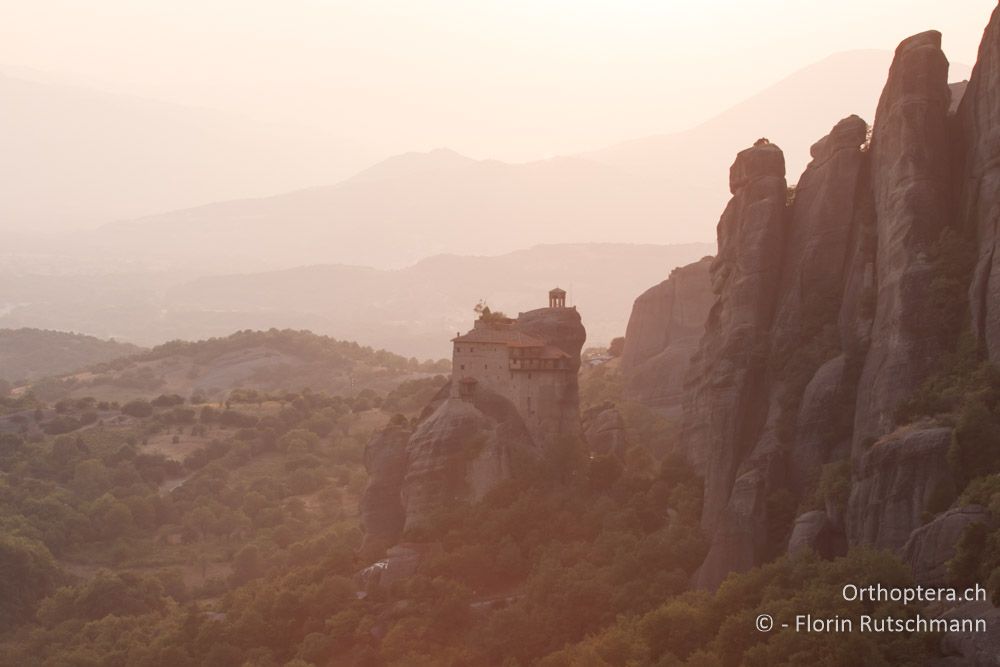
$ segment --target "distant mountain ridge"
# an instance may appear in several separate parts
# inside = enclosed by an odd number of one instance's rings
[[[565,241],[681,243],[710,239],[729,191],[716,166],[762,135],[781,146],[788,157],[790,173],[798,173],[807,161],[810,143],[843,116],[857,112],[870,119],[892,54],[870,50],[840,53],[798,71],[765,90],[687,132],[643,138],[591,152],[519,164],[472,159],[446,149],[394,156],[334,185],[300,190],[265,198],[234,200],[108,225],[80,243],[88,250],[116,255],[195,258],[206,266],[231,258],[246,262],[266,255],[270,268],[319,263],[365,264],[382,268],[404,266],[436,253],[499,254],[530,245]],[[958,64],[952,68],[952,79],[966,78],[969,69]]]

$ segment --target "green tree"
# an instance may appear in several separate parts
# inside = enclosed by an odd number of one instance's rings
[[[36,604],[53,589],[58,579],[58,569],[54,559],[48,549],[39,542],[18,536],[0,534],[0,630],[6,630],[30,619]]]

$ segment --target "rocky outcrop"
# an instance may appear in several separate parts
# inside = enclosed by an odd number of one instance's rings
[[[625,398],[662,411],[667,418],[680,417],[684,394],[684,382],[691,357],[697,349],[709,311],[715,300],[710,279],[711,256],[699,261],[673,270],[668,279],[646,291],[635,300],[628,323],[621,363]]]
[[[922,525],[924,516],[934,501],[947,505],[953,492],[953,484],[946,456],[951,442],[951,429],[942,427],[917,428],[906,427],[877,441],[857,463],[848,507],[847,520],[848,535],[851,544],[868,544],[879,548],[898,549],[903,547],[914,530]]]
[[[685,405],[681,439],[685,456],[706,476],[702,526],[714,536],[711,548],[698,577],[699,585],[714,586],[731,567],[739,569],[753,565],[762,532],[756,522],[762,515],[765,475],[756,470],[737,476],[760,430],[767,412],[765,382],[768,336],[775,309],[787,228],[786,191],[783,156],[777,145],[761,143],[739,153],[730,171],[731,198],[718,224],[719,253],[711,266],[711,281],[716,300],[709,314],[705,333],[689,370],[690,388]]]
[[[612,455],[624,462],[627,449],[627,444],[624,419],[618,410],[610,402],[602,405],[591,408],[584,413],[582,420],[584,437],[592,453],[598,456]]]
[[[957,112],[959,129],[964,154],[959,175],[961,190],[959,213],[962,229],[974,231],[978,240],[978,256],[970,293],[973,329],[985,344],[990,360],[1000,363],[1000,253],[996,250],[1000,239],[998,227],[1000,220],[1000,96],[997,92],[1000,88],[1000,7],[994,11],[981,43],[977,60]]]
[[[388,589],[394,582],[406,579],[414,575],[423,561],[430,557],[439,555],[442,551],[441,543],[400,543],[387,548],[384,557],[357,573],[355,577],[360,588],[367,593],[377,588]]]
[[[961,604],[941,615],[944,619],[982,619],[986,623],[987,632],[976,631],[970,632],[947,632],[943,634],[941,642],[941,652],[946,656],[951,656],[957,659],[953,664],[965,667],[1000,667],[1000,635],[995,630],[1000,624],[1000,610],[992,605],[990,601],[977,601]]]
[[[692,381],[685,401],[682,440],[685,454],[706,477],[705,524],[710,530],[718,522],[739,466],[758,428],[765,405],[761,404],[766,357],[760,351],[766,349],[768,332],[773,317],[787,220],[785,207],[786,189],[783,155],[777,146],[765,143],[740,152],[729,173],[732,196],[719,222],[717,232],[719,251],[711,266],[711,285],[716,298],[706,324],[706,329],[688,373]]]
[[[400,493],[407,468],[407,443],[411,434],[409,430],[398,426],[390,426],[375,435],[365,448],[364,461],[369,480],[360,501],[361,521],[365,528],[365,544],[379,543],[391,544],[398,540],[403,528],[405,516]]]
[[[586,340],[586,331],[583,325],[581,316],[575,307],[570,308],[542,308],[520,313],[516,321],[517,328],[525,334],[538,338],[568,354],[569,368],[574,375],[579,370],[581,363],[580,353]]]
[[[741,254],[736,262],[750,277],[764,271],[770,279],[757,285],[766,292],[756,295],[757,336],[743,339],[750,327],[728,324],[730,343],[712,350],[724,310],[714,311],[691,373],[692,402],[685,414],[685,445],[689,458],[706,472],[705,525],[712,533],[712,546],[697,582],[712,588],[730,571],[750,567],[773,553],[773,536],[792,527],[778,525],[782,518],[767,516],[770,499],[783,492],[793,499],[814,482],[822,465],[849,452],[854,398],[866,347],[866,313],[849,300],[872,292],[864,277],[871,274],[873,221],[866,154],[863,150],[867,127],[863,120],[854,115],[841,121],[812,148],[813,159],[795,190],[793,204],[779,215],[770,252],[755,257]],[[753,298],[738,297],[740,288],[717,283],[720,293],[715,309],[725,309],[725,302],[753,303]],[[723,433],[709,421],[727,413],[743,425]],[[733,476],[721,477],[716,466],[721,460]],[[719,248],[731,242],[723,237],[726,228],[720,224]],[[743,183],[747,173],[745,168],[730,180]],[[726,393],[734,391],[742,395],[738,401],[726,400]],[[732,372],[742,367],[752,371],[741,378]],[[715,431],[714,442],[702,434]],[[733,246],[744,252],[746,243]]]
[[[991,514],[984,507],[977,505],[969,505],[948,510],[927,524],[913,531],[902,549],[903,560],[910,565],[916,582],[928,586],[945,586],[949,581],[947,563],[955,556],[956,547],[963,532],[969,525],[992,522]]]
[[[892,429],[896,409],[928,375],[945,346],[940,325],[929,312],[928,288],[935,278],[932,260],[936,245],[953,218],[950,163],[948,62],[941,48],[941,33],[930,31],[907,38],[898,47],[876,113],[871,142],[872,186],[877,223],[876,308],[870,343],[857,398],[854,437],[855,454],[859,454],[866,443]]]
[[[859,116],[850,116],[837,123],[829,134],[811,147],[812,160],[799,180],[790,213],[791,223],[770,352],[772,411],[758,447],[791,452],[790,469],[792,486],[799,490],[806,487],[823,464],[845,455],[849,449],[854,396],[863,361],[871,313],[858,309],[856,299],[864,300],[872,291],[864,285],[864,273],[871,270],[870,238],[873,226],[867,154],[862,150],[868,125]]]
[[[803,514],[796,518],[787,547],[787,554],[792,555],[802,552],[811,552],[823,558],[830,558],[844,553],[846,549],[846,543],[843,537],[843,530],[832,522],[824,510],[814,510]]]
[[[451,398],[445,401],[425,420],[419,424],[406,445],[408,463],[401,491],[401,498],[405,513],[405,529],[413,528],[425,522],[434,512],[455,502],[478,500],[503,479],[509,478],[516,463],[516,451],[525,456],[533,456],[535,445],[517,410],[506,398],[485,390],[478,390],[472,401]]]
[[[870,443],[893,430],[898,408],[931,373],[941,354],[953,345],[959,321],[944,311],[935,310],[944,299],[927,291],[961,281],[941,274],[937,263],[944,237],[954,231],[947,61],[940,49],[940,34],[931,31],[906,39],[897,50],[868,143],[866,122],[854,115],[844,119],[811,148],[812,159],[789,198],[789,207],[777,206],[779,150],[764,142],[739,155],[730,173],[732,198],[718,227],[719,254],[710,272],[717,299],[691,366],[682,433],[684,452],[705,475],[703,524],[712,542],[696,583],[714,588],[729,571],[744,569],[775,555],[776,539],[791,534],[790,547],[843,544],[846,530],[852,541],[900,549],[922,520],[931,496],[947,484],[944,460],[951,434],[947,429],[911,429],[883,439],[869,452]],[[852,458],[854,485],[847,517],[822,520],[819,514],[805,516],[794,526],[783,506],[810,493],[826,463]]]

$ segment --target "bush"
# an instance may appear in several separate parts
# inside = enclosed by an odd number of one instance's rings
[[[973,477],[996,472],[1000,466],[1000,420],[980,401],[973,401],[963,405],[960,410],[951,445],[948,452],[948,461],[963,488]]]
[[[153,407],[164,408],[182,405],[185,401],[184,398],[176,394],[162,394],[150,402]]]
[[[153,413],[153,406],[147,401],[139,399],[128,402],[121,407],[121,413],[137,418],[143,418],[151,416]]]
[[[0,631],[6,630],[30,618],[35,606],[54,586],[58,579],[58,568],[49,550],[39,542],[17,536],[0,534],[0,570],[3,574],[0,578]]]

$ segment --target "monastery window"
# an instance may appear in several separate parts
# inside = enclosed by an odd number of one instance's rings
[[[465,365],[463,364],[460,366],[461,370],[465,370]]]

